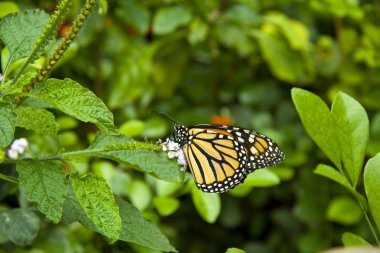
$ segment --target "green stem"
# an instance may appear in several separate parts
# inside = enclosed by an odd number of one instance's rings
[[[41,81],[50,74],[51,71],[61,57],[62,57],[78,34],[81,28],[86,20],[90,14],[91,9],[95,6],[96,0],[87,0],[85,4],[77,18],[71,27],[70,31],[64,38],[60,43],[51,56],[47,60],[42,68],[40,69],[35,78],[33,78],[26,88],[28,90],[32,89],[35,85],[37,83]]]
[[[62,0],[58,6],[57,10],[55,11],[54,15],[52,15],[49,22],[44,31],[41,35],[34,47],[33,50],[18,72],[17,72],[16,76],[13,80],[11,85],[14,85],[20,77],[24,72],[28,65],[37,57],[37,53],[41,51],[46,43],[47,43],[49,37],[52,37],[53,35],[57,30],[63,19],[65,15],[68,11],[72,1],[68,0]]]
[[[12,177],[8,176],[0,173],[0,179],[2,179],[9,182],[16,184],[18,184],[17,178],[16,180],[14,177]]]
[[[367,211],[362,209],[364,213],[364,215],[368,224],[370,228],[374,238],[375,238],[377,245],[380,246],[380,242],[374,227],[371,220],[368,215]],[[362,205],[361,207],[363,208]]]

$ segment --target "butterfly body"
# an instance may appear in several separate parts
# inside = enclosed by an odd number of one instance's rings
[[[237,185],[243,183],[248,174],[260,168],[273,166],[281,162],[284,158],[284,154],[275,142],[262,134],[242,128],[220,125],[203,124],[186,127],[175,123],[174,130],[174,138],[184,153],[187,165],[190,170],[198,188],[202,191],[206,192],[221,193],[229,190],[233,188]]]

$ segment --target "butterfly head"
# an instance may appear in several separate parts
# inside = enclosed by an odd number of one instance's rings
[[[187,142],[188,138],[188,128],[185,127],[185,126],[177,124],[174,125],[174,130],[173,135],[175,142],[179,143],[179,144],[181,147]]]

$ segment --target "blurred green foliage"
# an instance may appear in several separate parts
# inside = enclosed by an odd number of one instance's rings
[[[83,175],[92,172],[90,178],[100,189],[82,189],[75,173],[69,177],[76,182],[57,189],[73,196],[82,190],[84,195],[71,198],[64,206],[73,216],[64,216],[59,226],[50,222],[39,213],[51,213],[56,200],[45,199],[47,206],[37,208],[32,199],[13,184],[0,178],[0,252],[155,252],[159,249],[168,248],[164,236],[141,217],[155,223],[179,252],[255,252],[259,253],[280,252],[317,252],[335,246],[366,246],[377,243],[352,195],[342,186],[313,173],[318,164],[317,173],[322,174],[340,167],[338,148],[322,144],[339,137],[330,132],[314,140],[327,156],[321,152],[304,130],[291,99],[291,87],[302,87],[315,93],[325,101],[332,101],[341,90],[359,102],[368,114],[369,126],[368,147],[358,147],[365,161],[380,152],[380,27],[380,5],[378,1],[321,0],[283,0],[279,1],[217,0],[203,1],[159,0],[121,0],[107,1],[98,2],[79,35],[53,70],[50,88],[64,84],[63,79],[70,78],[77,92],[82,92],[81,85],[92,91],[82,103],[89,101],[112,111],[114,122],[122,134],[149,144],[172,134],[172,123],[151,112],[166,112],[179,122],[185,124],[230,122],[266,134],[277,142],[287,155],[284,164],[252,173],[243,184],[229,193],[218,195],[206,195],[198,191],[188,175],[182,179],[175,163],[154,151],[128,149],[116,151],[112,154],[96,151],[109,145],[132,142],[128,137],[109,139],[98,133],[94,126],[112,133],[110,115],[92,115],[96,118],[77,118],[83,111],[66,111],[63,103],[48,112],[40,100],[27,98],[28,107],[20,107],[18,114],[27,117],[29,108],[39,108],[39,121],[50,122],[43,134],[27,130],[36,128],[30,120],[9,121],[10,126],[17,126],[14,138],[27,137],[30,145],[25,157],[42,157],[70,151],[84,150],[83,157],[71,160],[66,167]],[[88,218],[90,209],[78,211],[77,205],[87,206],[86,191],[103,197],[110,203],[105,212],[119,212],[125,224],[123,238],[131,244],[119,241],[109,245],[118,231],[108,231],[101,218],[96,226]],[[20,67],[40,32],[24,28],[34,35],[16,39],[20,44],[3,40],[8,36],[0,28],[2,78],[12,77]],[[39,21],[44,24],[57,5],[57,1],[0,1],[0,17],[21,10],[37,8],[44,10]],[[370,168],[363,177],[374,182],[364,189],[361,174],[347,173],[359,193],[374,196],[378,190],[378,158],[369,161]],[[315,111],[313,106],[304,108],[313,127],[329,126],[331,119]],[[63,36],[81,8],[83,1],[73,1],[72,9],[59,29],[59,39]],[[45,52],[27,67],[29,72],[39,69],[58,42],[50,39]],[[17,176],[13,164],[0,164],[0,173],[10,178]],[[6,146],[14,139],[5,134],[0,140],[0,161],[6,157]],[[143,234],[154,230],[150,243],[145,244],[132,236],[134,232]],[[20,183],[34,181],[23,175],[23,167],[17,167]],[[45,87],[37,93],[47,99],[52,99],[50,90]],[[22,46],[24,50],[14,62],[10,56]],[[19,87],[8,88],[2,84],[11,95],[19,92]],[[50,173],[63,173],[49,162]],[[374,197],[370,207],[380,208],[379,200]],[[13,113],[7,104],[0,104],[4,112]],[[352,170],[357,172],[363,161],[357,161]],[[118,197],[113,198],[107,190],[106,183]],[[0,112],[0,126],[8,119]],[[374,220],[379,227],[379,215]],[[3,221],[10,218],[10,226]],[[93,230],[107,236],[108,240]],[[308,105],[308,98],[301,98]],[[44,170],[36,164],[36,170]],[[8,235],[18,234],[17,238]]]

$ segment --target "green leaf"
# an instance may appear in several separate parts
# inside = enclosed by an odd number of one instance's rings
[[[191,22],[190,31],[187,37],[189,42],[193,45],[204,41],[206,38],[208,34],[209,30],[209,26],[204,22],[200,19],[198,18]]]
[[[298,88],[293,88],[291,92],[293,101],[306,131],[318,146],[335,165],[341,169],[341,165],[339,153],[339,147],[336,136],[334,121],[327,105],[316,95],[308,91]]]
[[[246,253],[246,251],[236,248],[228,248],[226,252],[227,253]]]
[[[131,25],[135,27],[141,34],[145,34],[149,28],[150,12],[146,9],[141,6],[138,5],[138,1],[130,0],[125,0],[118,3],[120,4],[120,8],[116,9],[116,15],[120,17],[122,20],[127,22]]]
[[[158,229],[156,225],[148,221],[144,220],[140,212],[135,208],[127,202],[116,196],[116,200],[119,206],[120,212],[122,219],[122,228],[119,239],[125,241],[136,243],[140,245],[154,249],[161,250],[167,252],[178,252],[169,242],[165,235]]]
[[[333,167],[323,164],[319,164],[315,170],[313,172],[317,174],[323,176],[332,180],[338,183],[343,186],[350,191],[353,195],[361,204],[366,210],[367,207],[367,203],[364,197],[359,193],[352,187],[347,179],[335,169]]]
[[[348,197],[339,197],[332,199],[327,209],[327,219],[331,221],[336,222],[343,225],[352,225],[358,223],[362,217],[362,211],[358,205],[352,198]]]
[[[369,204],[372,216],[377,226],[378,230],[380,230],[380,180],[379,182],[380,174],[380,152],[376,156],[368,160],[364,170],[364,183],[365,189]]]
[[[120,127],[119,130],[120,133],[129,137],[133,137],[138,136],[141,134],[145,127],[145,123],[143,121],[135,119],[133,119],[123,123]]]
[[[8,49],[9,50],[11,59],[10,62],[13,62],[21,58],[26,57],[32,52],[34,44],[39,37],[44,27],[47,23],[49,19],[49,15],[41,10],[38,9],[34,10],[28,10],[20,13],[14,14],[9,15],[3,18],[0,22],[0,37],[3,41]]]
[[[216,24],[215,31],[216,35],[219,41],[223,44],[228,47],[234,48],[238,52],[241,57],[246,57],[250,55],[253,51],[257,50],[253,42],[251,37],[247,34],[246,29],[242,28],[235,24],[225,23],[221,22]]]
[[[163,7],[158,10],[154,17],[153,24],[153,30],[155,34],[162,35],[171,33],[175,31],[179,27],[185,25],[189,23],[192,17],[191,11],[187,7],[178,5],[178,6]]]
[[[53,134],[51,135],[57,134],[58,129],[56,124],[54,115],[50,112],[44,109],[35,108],[27,107],[19,107],[16,111],[17,116],[16,121],[16,126],[35,131],[36,133],[45,134]]]
[[[78,174],[71,174],[70,176],[74,193],[77,200],[89,219],[92,221],[95,226],[101,233],[114,240],[119,238],[122,222],[119,213],[119,208],[115,200],[114,195],[104,179],[96,176],[92,174],[88,174],[81,178]]]
[[[176,198],[168,197],[156,197],[153,199],[153,203],[155,207],[161,216],[167,216],[175,212],[178,208],[180,204],[180,203]]]
[[[210,193],[205,193],[201,191],[196,187],[194,186],[192,189],[192,199],[195,206],[198,212],[205,221],[209,223],[214,223],[219,215],[221,210],[221,204],[220,197],[218,194]]]
[[[2,18],[7,15],[11,13],[14,13],[19,11],[19,7],[13,2],[7,1],[2,1],[4,2],[0,2],[0,18]]]
[[[244,185],[255,187],[268,187],[272,186],[277,185],[280,183],[280,178],[273,172],[270,170],[266,169],[260,170],[262,169],[254,171],[254,172],[249,174],[243,184]]]
[[[117,131],[113,122],[113,116],[101,99],[100,99],[93,93],[76,82],[67,78],[63,80],[50,79],[38,90],[33,94],[29,95],[41,98],[49,102],[56,108],[75,118],[85,122],[90,122],[95,124],[102,130],[110,134],[115,134]]]
[[[342,239],[343,245],[346,247],[371,247],[373,246],[361,237],[355,234],[349,232],[345,232],[344,234],[343,232]]]
[[[174,159],[170,160],[166,153],[149,150],[149,145],[152,150],[154,145],[147,143],[138,143],[128,137],[120,135],[113,135],[111,136],[104,133],[99,133],[94,141],[86,151],[89,151],[92,156],[102,157],[117,161],[131,167],[149,174],[160,179],[171,182],[178,182],[180,177],[179,172],[178,165]],[[157,145],[153,148],[157,149]]]
[[[142,214],[137,209],[127,202],[115,195],[116,202],[119,208],[119,212],[122,220],[122,225],[119,240],[130,242],[154,249],[165,251],[176,251],[162,232],[152,223],[143,219]],[[81,222],[84,225],[94,231],[102,233],[88,217],[78,202],[71,187],[70,188],[67,199],[64,206],[64,210],[63,221],[68,224],[77,221]]]
[[[335,129],[340,146],[340,154],[345,168],[354,187],[357,185],[361,172],[366,149],[367,147],[369,135],[369,121],[365,109],[355,100],[346,94],[341,92],[335,97],[332,107],[332,113],[335,124]]]
[[[39,210],[46,215],[46,217],[56,223],[60,221],[63,210],[63,205],[68,189],[65,179],[65,175],[62,167],[57,162],[51,161],[25,160],[17,163],[16,169],[19,175],[19,181],[26,198],[30,201],[36,202]]]
[[[14,112],[13,111],[13,105],[9,103],[4,103],[0,102],[0,149],[4,148],[10,144],[14,137],[15,126],[16,122],[16,116]]]
[[[314,71],[312,67],[311,60],[307,54],[302,54],[302,52],[297,51],[289,47],[286,41],[280,36],[276,36],[270,33],[263,31],[258,31],[256,30],[251,33],[258,41],[259,46],[265,60],[269,66],[272,72],[278,79],[290,82],[305,83],[310,82]]]
[[[310,41],[308,29],[304,23],[294,20],[290,19],[285,15],[279,12],[270,12],[264,16],[265,22],[273,24],[279,27],[284,35],[288,41],[292,49],[303,50],[308,51],[310,46]]]
[[[19,246],[23,246],[31,244],[36,237],[40,226],[39,218],[33,211],[25,209],[9,209],[11,210],[1,211],[0,214],[0,234],[5,236],[9,240],[13,243]]]
[[[149,188],[145,182],[143,181],[137,180],[133,180],[128,186],[128,194],[131,202],[135,207],[141,211],[147,208],[151,202],[152,195]]]
[[[4,95],[16,95],[21,94],[24,86],[28,84],[30,80],[34,75],[36,73],[32,72],[27,72],[23,74],[18,79],[15,84],[11,85],[13,82],[13,80],[10,80],[4,83],[5,84],[0,86],[0,91],[3,92]],[[12,72],[12,67],[17,63],[15,63],[6,71],[11,72]]]

